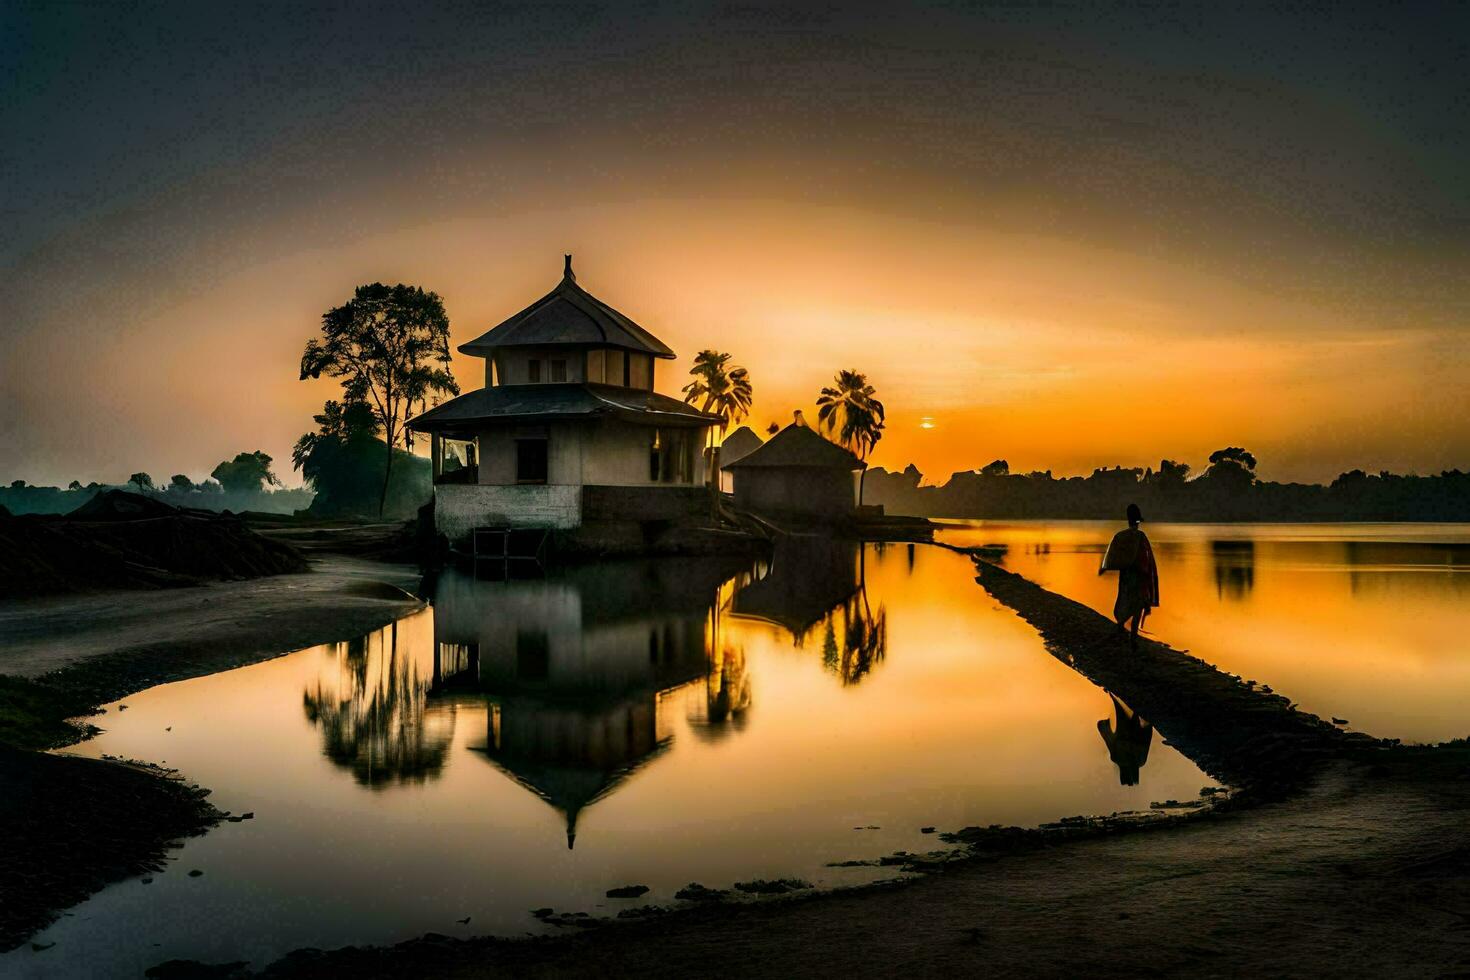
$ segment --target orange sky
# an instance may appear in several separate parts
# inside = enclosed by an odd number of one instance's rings
[[[742,11],[621,21],[606,13],[551,34],[534,11],[480,24],[427,16],[394,30],[496,40],[435,48],[432,72],[356,64],[350,38],[372,26],[332,20],[271,26],[179,21],[182,35],[257,31],[256,61],[194,45],[146,56],[158,39],[132,23],[71,25],[73,39],[97,32],[88,76],[22,60],[27,98],[12,104],[18,151],[0,159],[0,182],[19,189],[1,243],[7,356],[0,360],[0,479],[122,481],[134,470],[199,477],[236,451],[265,449],[291,484],[289,449],[334,386],[295,380],[300,351],[324,311],[370,280],[416,283],[443,295],[459,345],[550,290],[570,250],[583,285],[667,341],[681,360],[660,365],[659,388],[675,394],[697,349],[718,346],[752,372],[757,430],[811,404],[837,368],[864,370],[888,407],[889,428],[873,462],[896,469],[914,461],[932,482],[995,459],[1063,474],[1176,458],[1200,467],[1216,447],[1246,445],[1268,479],[1329,480],[1347,467],[1427,472],[1470,465],[1469,223],[1460,152],[1436,113],[1431,30],[1403,38],[1349,18],[1306,28],[1237,16],[1199,32],[1105,18],[1085,29],[1044,10],[950,11],[913,23],[875,10],[778,22]],[[479,364],[456,359],[462,383],[479,384]],[[626,58],[609,37],[658,58]]]

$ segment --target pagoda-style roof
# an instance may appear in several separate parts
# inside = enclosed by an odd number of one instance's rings
[[[708,426],[719,422],[719,417],[704,413],[674,398],[649,390],[594,383],[503,385],[483,388],[468,392],[418,415],[407,423],[409,429],[418,432],[454,430],[487,421],[516,421],[612,417],[630,421],[673,426]]]
[[[598,299],[578,285],[571,264],[571,256],[567,254],[563,279],[551,292],[474,340],[458,347],[459,352],[487,358],[498,347],[610,347],[649,354],[655,357],[671,359],[676,356],[670,348],[628,317]]]
[[[852,470],[862,469],[865,465],[855,454],[825,438],[804,424],[791,423],[761,446],[733,461],[723,465],[722,469],[743,469],[785,467],[810,467]]]

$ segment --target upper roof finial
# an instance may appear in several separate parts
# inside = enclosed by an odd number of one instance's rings
[[[576,278],[572,268],[572,255],[568,252],[565,256],[564,278],[575,282]]]

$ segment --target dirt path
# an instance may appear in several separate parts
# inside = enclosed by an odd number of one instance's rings
[[[102,593],[12,601],[0,605],[0,674],[48,681],[91,696],[93,703],[106,702],[157,684],[229,669],[311,645],[366,634],[418,608],[422,603],[406,591],[417,586],[418,574],[415,568],[339,557],[314,558],[312,572],[165,590]]]
[[[1286,696],[1266,692],[1199,659],[1142,636],[1135,651],[1115,624],[1086,605],[1041,587],[1022,576],[976,558],[977,584],[1036,628],[1051,654],[1122,700],[1207,773],[1223,783],[1251,792],[1279,795],[1296,787],[1329,759],[1345,755],[1362,758],[1392,746],[1361,733],[1346,733],[1315,715],[1296,710]]]

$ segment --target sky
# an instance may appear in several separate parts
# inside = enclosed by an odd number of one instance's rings
[[[872,462],[897,469],[913,461],[932,483],[1003,457],[1013,470],[1084,474],[1101,465],[1202,464],[1220,446],[1251,448],[1263,479],[1325,481],[1346,469],[1436,472],[1470,462],[1470,5],[1216,6],[793,4],[36,4],[9,0],[0,18],[0,481],[122,481],[135,470],[200,478],[238,451],[264,449],[291,485],[289,449],[335,386],[296,380],[301,349],[325,312],[367,281],[416,283],[443,296],[457,346],[548,292],[571,251],[580,284],[660,336],[680,357],[659,366],[658,388],[677,394],[695,351],[716,346],[751,371],[756,430],[806,410],[840,367],[865,371],[888,409],[888,428]],[[457,355],[453,369],[467,388],[482,383],[481,361]]]

